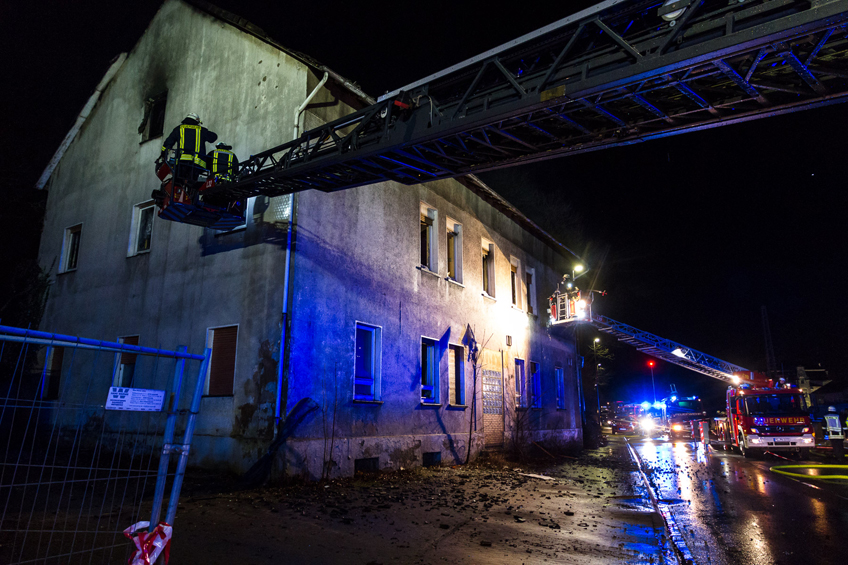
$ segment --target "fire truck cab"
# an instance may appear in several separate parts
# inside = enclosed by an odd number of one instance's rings
[[[728,387],[726,395],[727,414],[725,424],[718,426],[719,441],[724,441],[727,448],[736,448],[746,457],[754,457],[767,452],[796,452],[805,458],[815,443],[812,426],[803,393],[794,386],[782,384],[775,386],[771,380],[758,385],[744,384]]]

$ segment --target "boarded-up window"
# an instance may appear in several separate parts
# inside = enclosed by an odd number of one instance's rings
[[[450,394],[449,403],[453,405],[465,405],[465,395],[464,354],[464,347],[456,345],[450,345],[449,350],[449,388]]]
[[[209,372],[208,396],[231,396],[233,393],[237,343],[238,326],[228,326],[209,330],[209,346],[212,350]]]
[[[137,357],[137,354],[129,352],[122,352],[120,355],[116,386],[127,387],[132,387]],[[139,335],[119,337],[119,343],[137,346],[139,343]]]
[[[565,392],[564,371],[562,366],[556,366],[555,369],[555,375],[557,395],[557,409],[565,409]]]

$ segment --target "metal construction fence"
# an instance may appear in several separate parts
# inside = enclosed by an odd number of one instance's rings
[[[154,525],[173,522],[208,367],[209,349],[202,355],[188,354],[183,346],[174,351],[141,347],[131,343],[138,339],[124,339],[125,343],[114,343],[0,326],[0,539],[0,564],[87,564],[127,562],[135,550],[123,531],[140,520]],[[161,515],[167,488],[171,488],[167,510]]]

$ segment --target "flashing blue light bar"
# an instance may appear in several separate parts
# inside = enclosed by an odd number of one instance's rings
[[[661,409],[665,407],[665,404],[661,402],[656,402],[653,404],[653,408],[657,409]]]
[[[651,407],[651,403],[647,402],[643,402],[641,405],[642,408],[646,410],[647,410]]]

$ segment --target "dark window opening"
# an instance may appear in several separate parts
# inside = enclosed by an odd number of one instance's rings
[[[527,306],[527,310],[528,314],[535,314],[532,302],[531,290],[533,283],[533,274],[529,272],[525,272],[525,301]]]
[[[145,108],[143,120],[138,130],[142,137],[142,142],[162,136],[164,132],[165,113],[167,98],[167,92],[149,98],[145,103]]]
[[[422,463],[423,467],[439,466],[441,463],[441,452],[424,452],[422,455]]]
[[[437,345],[435,341],[427,338],[422,338],[421,343],[421,401],[427,403],[438,403],[438,372]]]
[[[363,458],[354,460],[354,470],[355,474],[364,473],[375,473],[379,472],[379,457],[374,457],[372,458]]]
[[[128,352],[122,352],[120,356],[118,372],[117,386],[128,387],[132,387],[137,357],[137,354]],[[139,335],[119,338],[119,342],[124,344],[137,346],[139,342]]]
[[[64,348],[60,347],[52,347],[50,350],[48,365],[45,376],[46,386],[43,390],[44,400],[58,400],[60,389],[60,380],[62,371]]]
[[[433,219],[421,213],[420,220],[420,262],[422,266],[428,269],[431,269],[431,232],[433,228]]]

